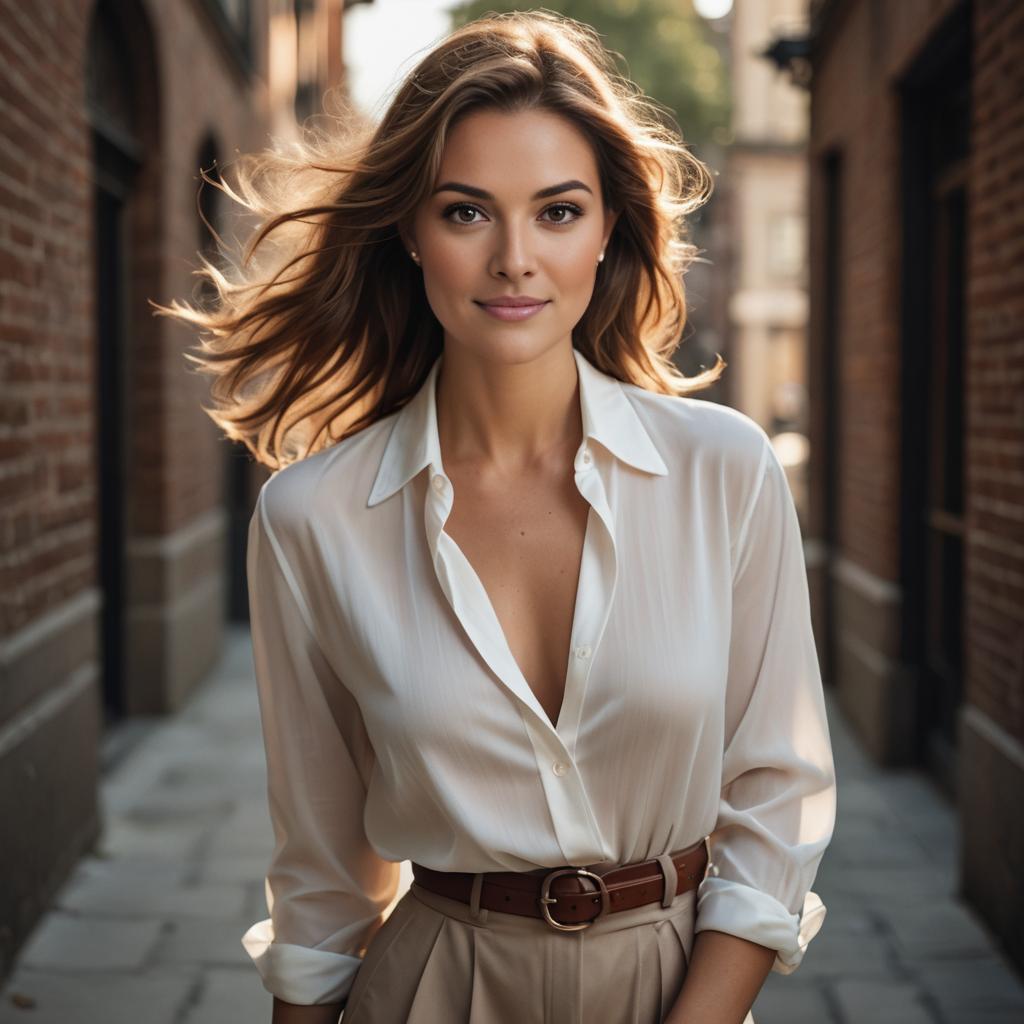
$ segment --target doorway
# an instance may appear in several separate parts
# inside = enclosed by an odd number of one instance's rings
[[[104,727],[122,718],[132,710],[128,675],[127,612],[129,598],[127,544],[133,532],[133,502],[140,488],[132,468],[137,458],[131,442],[144,427],[130,400],[138,385],[137,306],[147,283],[142,269],[148,262],[140,252],[139,202],[153,186],[153,175],[147,155],[153,146],[155,87],[149,76],[153,65],[144,58],[152,50],[147,21],[135,0],[102,0],[95,6],[88,36],[85,95],[92,150],[93,207],[95,464],[97,481],[97,584],[103,597],[98,640],[103,679],[102,692]],[[149,260],[156,249],[155,226],[150,223],[145,238]]]
[[[957,711],[963,699],[964,539],[965,266],[967,246],[966,195],[970,142],[970,6],[964,5],[943,26],[903,83],[903,337],[901,567],[905,598],[903,638],[906,663],[915,671],[918,684],[916,757],[953,802],[956,798],[957,761],[956,734]]]

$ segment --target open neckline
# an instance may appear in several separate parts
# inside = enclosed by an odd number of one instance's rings
[[[564,740],[567,711],[571,703],[570,696],[575,697],[574,687],[578,680],[576,674],[571,671],[572,660],[577,641],[582,594],[589,546],[593,543],[591,535],[595,509],[587,496],[580,491],[588,505],[587,519],[577,574],[568,647],[565,653],[560,706],[554,723],[544,708],[516,658],[490,595],[479,574],[457,541],[442,525],[441,532],[461,561],[476,586],[485,599],[484,606],[495,632],[500,638],[503,650],[531,697],[535,712]]]

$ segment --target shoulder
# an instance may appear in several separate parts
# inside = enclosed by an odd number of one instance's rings
[[[622,385],[667,466],[670,480],[678,481],[676,487],[668,489],[674,502],[697,501],[711,518],[721,517],[731,549],[743,534],[767,473],[774,467],[782,474],[774,448],[765,430],[751,417],[729,406],[696,397],[663,395],[629,384]]]
[[[699,460],[704,467],[718,471],[732,483],[758,482],[773,451],[770,439],[760,424],[739,410],[713,401],[692,396],[678,396],[659,394],[629,383],[622,383],[623,389],[670,469],[681,461]]]
[[[343,523],[362,508],[377,470],[383,449],[397,413],[391,413],[331,446],[277,470],[264,483],[259,492],[255,514],[262,517],[262,523],[282,541],[300,542],[302,538],[330,522]]]

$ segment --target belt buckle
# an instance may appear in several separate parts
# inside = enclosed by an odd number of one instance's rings
[[[610,910],[610,896],[602,876],[583,868],[569,867],[556,869],[548,873],[543,879],[539,901],[543,918],[553,929],[565,931],[575,931],[587,928]],[[581,877],[585,876],[594,879],[598,884],[601,897],[601,907],[598,913],[593,919],[573,924],[558,922],[552,918],[548,908],[550,904],[558,903],[558,898],[549,896],[551,883],[554,878],[567,874],[574,874]],[[582,893],[571,895],[584,896],[591,896],[595,894]]]

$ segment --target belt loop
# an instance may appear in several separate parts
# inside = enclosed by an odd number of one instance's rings
[[[480,902],[483,879],[483,872],[478,872],[474,874],[471,888],[470,907],[470,913],[472,918],[476,920],[481,918],[481,911]],[[483,912],[483,919],[486,920],[486,909]]]
[[[675,898],[678,879],[677,869],[670,854],[666,853],[656,857],[664,877],[664,889],[661,904],[663,908],[669,907]]]

